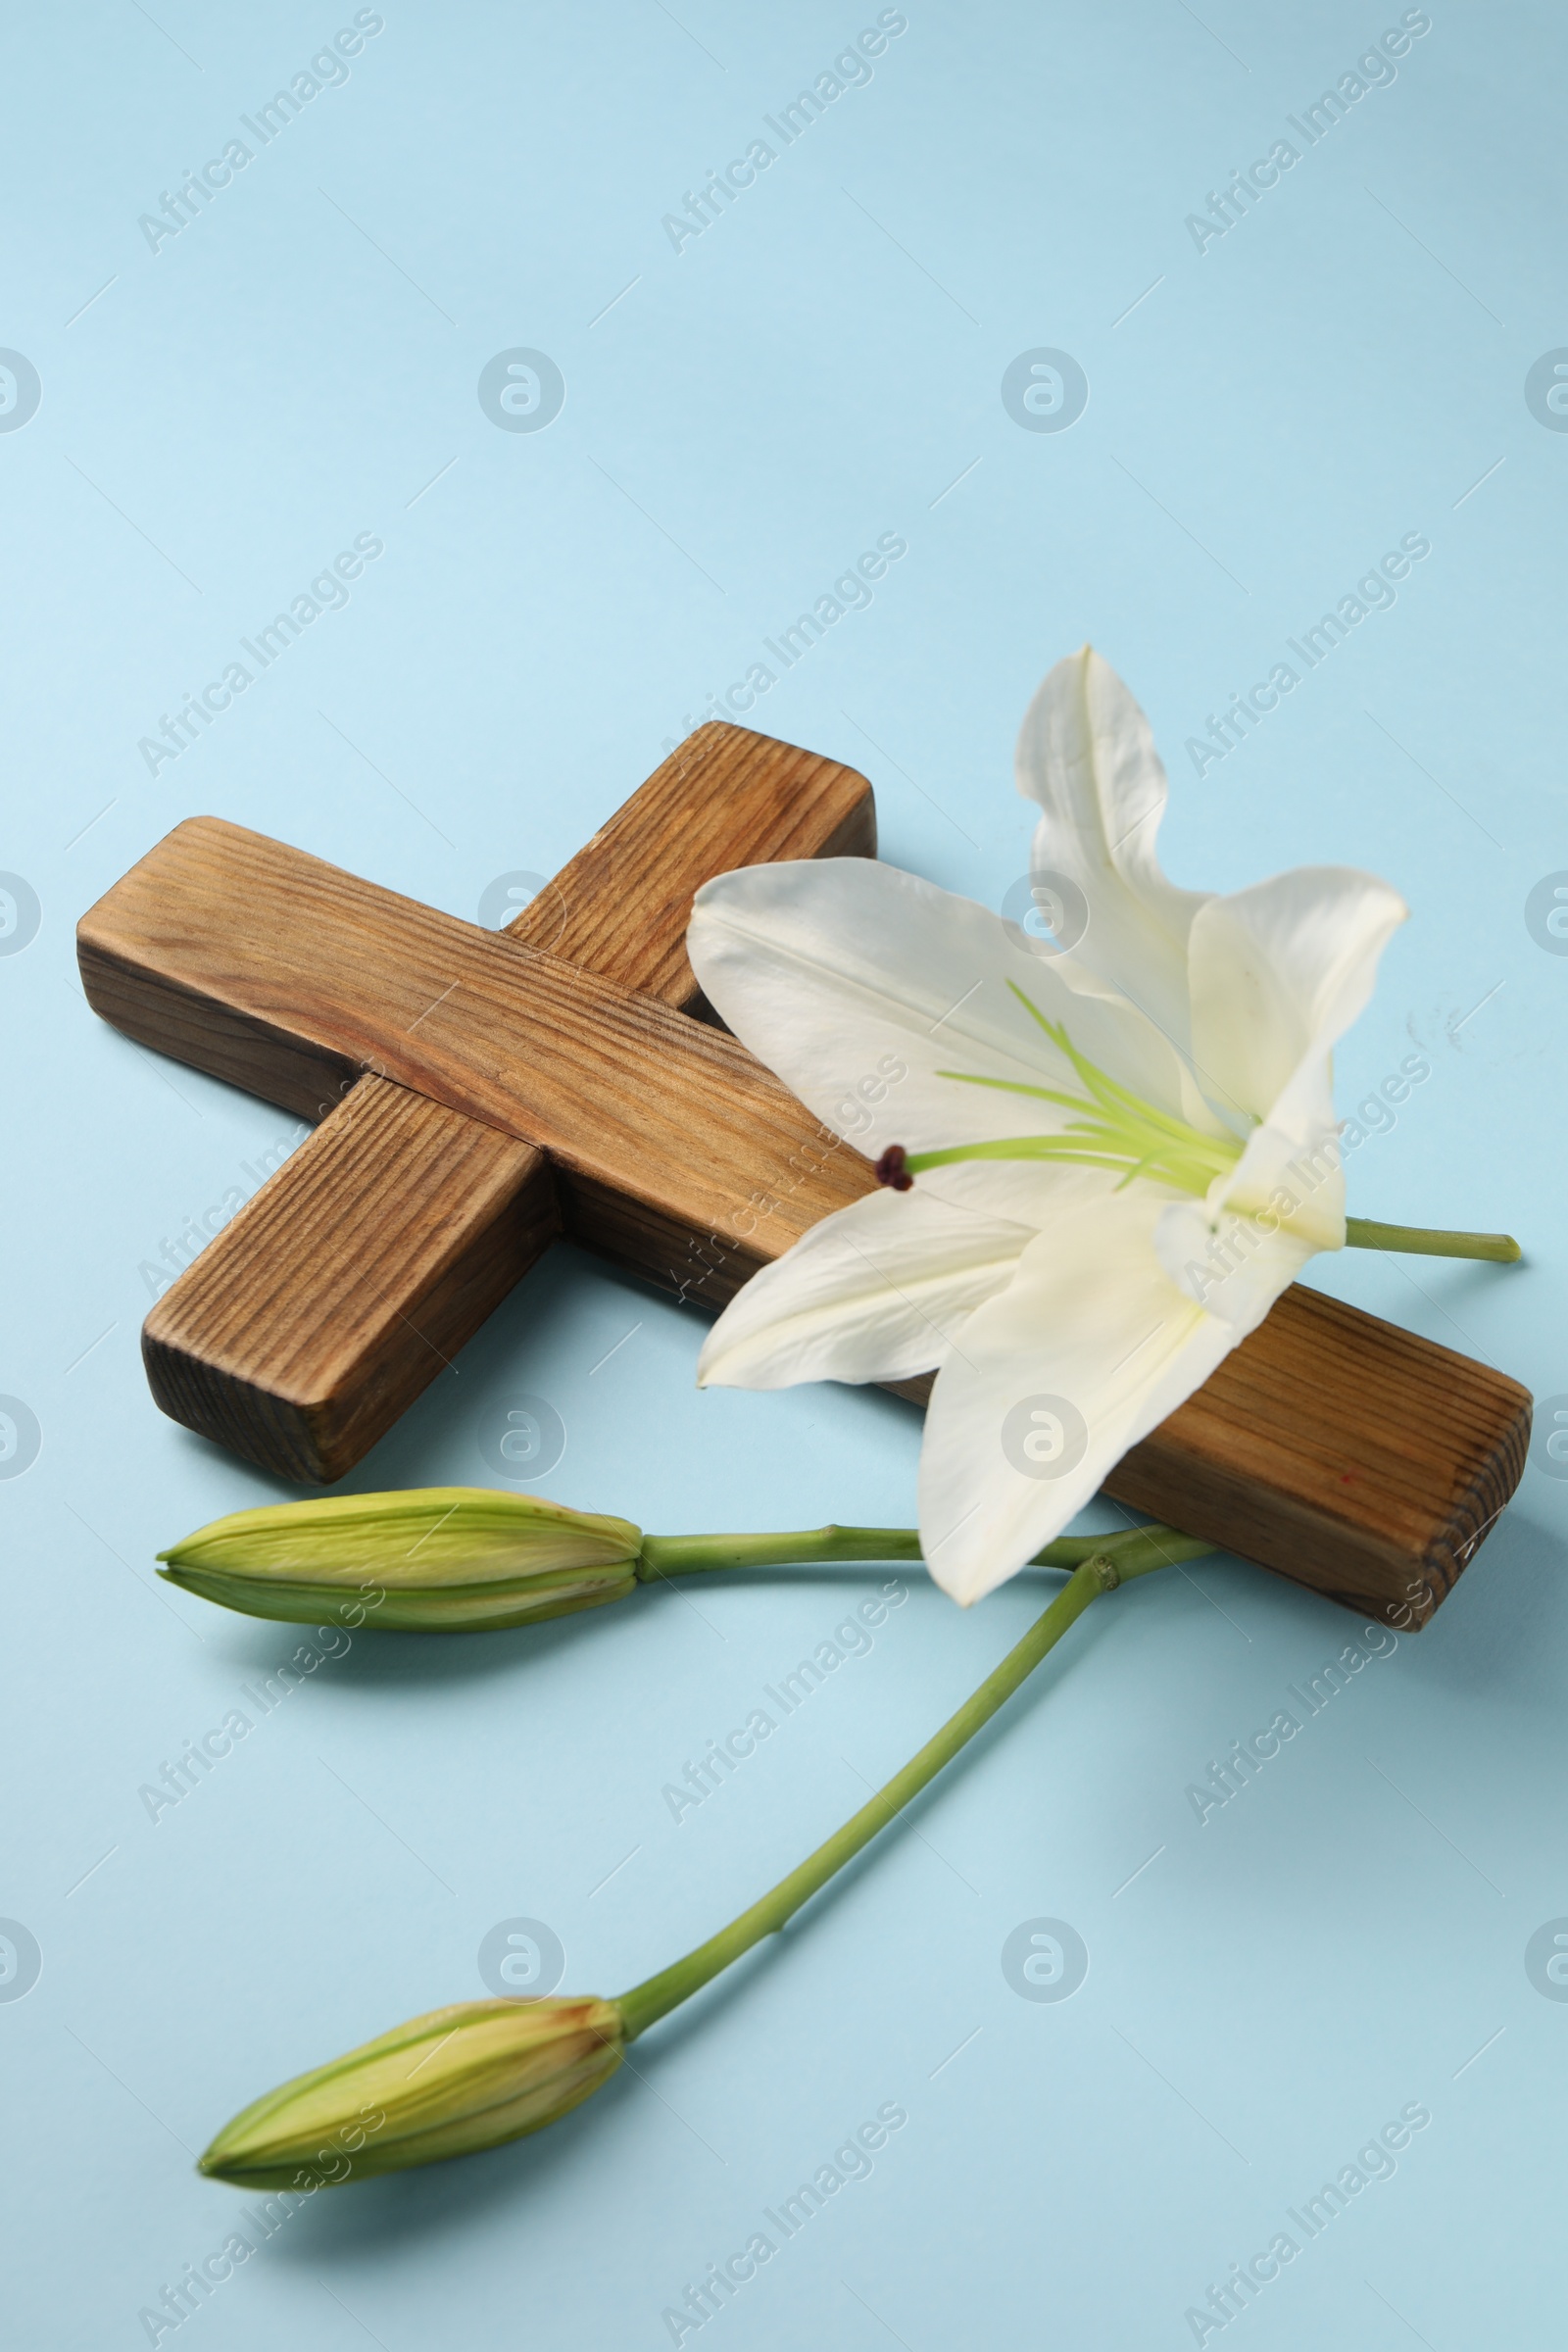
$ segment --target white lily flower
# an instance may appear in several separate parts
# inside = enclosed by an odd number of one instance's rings
[[[1344,1188],[1332,1097],[1331,1050],[1369,1000],[1382,948],[1408,911],[1391,887],[1354,868],[1302,867],[1223,897],[1177,890],[1160,871],[1154,843],[1168,789],[1144,714],[1108,664],[1088,648],[1052,670],[1027,712],[1017,748],[1017,786],[1043,807],[1033,854],[1038,898],[1054,901],[1057,938],[1040,943],[980,906],[880,862],[857,858],[758,866],[720,877],[698,892],[687,947],[704,993],[735,1034],[835,1133],[875,1153],[884,1188],[824,1220],[744,1288],[708,1337],[699,1381],[764,1389],[826,1377],[860,1384],[937,1370],[920,1459],[922,1547],[937,1582],[966,1604],[1010,1576],[1072,1519],[1123,1454],[1203,1383],[1317,1250],[1345,1246]]]

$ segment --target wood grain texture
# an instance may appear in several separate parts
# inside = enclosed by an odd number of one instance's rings
[[[346,1474],[475,1332],[560,1228],[555,1188],[546,1154],[511,1137],[292,1039],[278,1050],[240,1023],[198,1061],[323,1123],[151,1310],[142,1346],[154,1397],[173,1417],[290,1479],[329,1482]],[[509,934],[686,1011],[705,1010],[683,945],[694,890],[713,873],[773,858],[875,853],[875,802],[865,778],[838,763],[729,725],[699,728],[508,927]]]
[[[369,1068],[368,1119],[400,1128],[404,1159],[384,1175],[379,1146],[344,1193],[334,1153],[354,1161],[357,1123],[335,1112],[317,1163],[306,1146],[244,1215],[243,1295],[220,1256],[180,1278],[208,1317],[200,1409],[231,1444],[256,1427],[254,1350],[257,1330],[272,1332],[268,1394],[296,1434],[310,1421],[302,1402],[328,1342],[289,1357],[290,1325],[251,1257],[291,1250],[296,1222],[311,1224],[320,1250],[350,1259],[360,1242],[340,1203],[371,1194],[378,1237],[371,1260],[390,1286],[351,1305],[352,1266],[319,1277],[328,1308],[361,1324],[337,1376],[397,1357],[389,1298],[412,1298],[421,1362],[463,1325],[463,1283],[443,1253],[449,1194],[437,1163],[453,1138],[479,1126],[471,1173],[486,1234],[514,1215],[512,1263],[522,1263],[557,1224],[682,1298],[715,1307],[820,1217],[871,1189],[868,1164],[832,1137],[730,1036],[519,938],[481,932],[237,827],[198,818],[171,834],[82,920],[79,956],[90,1001],[135,1038],[291,1104]],[[1501,1374],[1298,1287],[1204,1387],[1118,1466],[1112,1494],[1395,1626],[1419,1626],[1450,1587],[1520,1476],[1529,1430],[1529,1395]],[[626,922],[626,955],[678,992],[680,965]],[[194,1353],[172,1346],[154,1375],[184,1418],[193,1408],[182,1383]],[[375,1401],[343,1413],[335,1443],[350,1449],[376,1421]],[[397,1290],[394,1236],[410,1242],[412,1288]],[[655,903],[684,922],[684,899],[670,884]],[[565,895],[550,917],[564,942],[574,915]],[[322,1458],[314,1436],[290,1459]]]
[[[366,1077],[201,1254],[150,1312],[143,1329],[143,1356],[155,1400],[172,1417],[291,1480],[327,1481],[345,1474],[441,1370],[561,1228],[549,1161],[544,1152],[384,1081]],[[476,1227],[486,1236],[482,1254],[467,1246]]]
[[[701,1001],[684,946],[693,898],[702,882],[743,864],[876,853],[875,802],[867,780],[841,764],[733,726],[710,722],[696,731],[612,817],[558,876],[555,884],[508,927],[510,935],[635,992],[689,1011]]]
[[[1486,1366],[1298,1284],[1191,1398],[1121,1461],[1106,1487],[1116,1498],[1217,1543],[1399,1630],[1418,1630],[1449,1591],[1523,1475],[1532,1420],[1529,1390]]]
[[[393,895],[288,847],[216,819],[196,818],[168,835],[81,922],[77,950],[89,1003],[135,1039],[261,1092],[281,1070],[361,1067],[551,1152],[564,1200],[581,1199],[593,1224],[598,1187],[627,1201],[646,1232],[733,1232],[755,1189],[777,1197],[775,1250],[870,1185],[870,1171],[835,1142],[816,1174],[790,1163],[813,1129],[793,1096],[730,1036],[544,953]]]

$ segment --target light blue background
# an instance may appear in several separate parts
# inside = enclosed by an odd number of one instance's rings
[[[1,338],[39,369],[43,405],[0,449],[7,600],[1,859],[39,895],[38,937],[0,964],[8,1136],[1,1385],[38,1415],[43,1450],[0,1494],[5,1543],[8,1830],[0,1906],[39,1939],[41,1980],[1,2013],[12,2342],[97,2352],[148,2340],[138,2311],[224,2240],[242,2201],[192,2174],[192,2154],[250,2096],[416,2011],[481,1992],[474,1954],[498,1919],[541,1917],[565,1944],[568,1987],[615,1992],[728,1918],[846,1816],[984,1674],[1040,1604],[1027,1579],[964,1617],[926,1584],[724,1790],[675,1825],[660,1792],[876,1580],[807,1575],[657,1595],[527,1636],[355,1640],[155,1826],[137,1789],[290,1652],[292,1637],[156,1586],[154,1550],[211,1516],[286,1491],[158,1415],[138,1366],[146,1260],[293,1127],[287,1116],[138,1051],[90,1015],[74,976],[74,919],[180,816],[217,811],[468,917],[498,873],[558,868],[727,683],[883,531],[910,552],[759,706],[754,722],[873,778],[887,858],[997,905],[1027,864],[1028,818],[1009,782],[1012,735],[1045,667],[1089,636],[1145,701],[1174,778],[1167,859],[1179,880],[1224,890],[1298,860],[1351,860],[1391,877],[1415,910],[1340,1065],[1345,1106],[1419,1047],[1434,1075],[1350,1164],[1353,1210],[1519,1232],[1525,1269],[1317,1260],[1313,1280],[1555,1395],[1568,1390],[1561,1158],[1565,962],[1526,932],[1526,894],[1567,861],[1561,710],[1567,443],[1526,410],[1526,369],[1568,337],[1560,263],[1565,21],[1548,6],[1433,7],[1431,32],[1235,227],[1200,254],[1183,221],[1402,13],[1336,0],[978,7],[909,0],[907,31],[715,224],[676,254],[660,220],[831,62],[874,8],[385,6],[383,31],[197,220],[154,254],[136,223],[354,13],[106,1],[9,21],[2,86],[10,218]],[[1343,1611],[1232,1561],[1151,1581],[1106,1604],[913,1818],[731,1984],[651,2036],[612,2087],[543,2138],[311,2203],[165,2344],[658,2346],[663,2311],[887,2100],[909,2123],[701,2335],[734,2347],[1190,2344],[1186,2313],[1408,2102],[1433,2121],[1248,2312],[1252,2349],[1556,2344],[1567,2012],[1526,1980],[1527,1937],[1568,1907],[1562,1830],[1565,1487],[1538,1467],[1433,1627],[1364,1672],[1237,1801],[1200,1828],[1183,1790],[1356,1630]],[[666,1530],[910,1516],[918,1422],[880,1395],[695,1393],[698,1318],[559,1249],[355,1476],[357,1486],[485,1479],[477,1434],[512,1389],[548,1396],[568,1434],[548,1493]],[[1183,743],[1407,532],[1432,555],[1247,742],[1199,780]],[[150,777],[136,744],[362,531],[386,554],[201,740]],[[1020,431],[998,395],[1007,363],[1036,345],[1072,352],[1092,392],[1069,432]],[[1041,1914],[1071,1921],[1092,1958],[1072,2000],[1020,2001],[999,1966],[1007,1933]],[[547,431],[499,432],[475,398],[483,364],[514,345],[547,351],[568,389]]]

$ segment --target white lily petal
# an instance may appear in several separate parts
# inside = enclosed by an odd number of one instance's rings
[[[768,864],[720,876],[698,891],[686,943],[703,991],[727,1024],[828,1126],[873,1156],[891,1141],[917,1152],[963,1142],[1057,1132],[1068,1113],[1048,1102],[943,1075],[954,1070],[1029,1087],[1054,1084],[1054,1050],[1010,984],[1018,986],[1043,1017],[1067,1024],[1075,1048],[1147,1100],[1186,1116],[1184,1073],[1166,1038],[1131,1004],[1113,996],[1076,996],[1054,959],[1037,958],[991,910],[869,858],[847,858]],[[1054,1082],[1077,1085],[1060,1063]],[[1211,1134],[1219,1123],[1202,1111],[1201,1122]]]
[[[822,1220],[782,1257],[751,1278],[709,1334],[699,1361],[698,1384],[771,1389],[827,1378],[854,1383],[907,1377],[940,1365],[974,1308],[1006,1285],[1034,1233],[1030,1227],[976,1213],[918,1187],[906,1195],[882,1190]]]
[[[924,1554],[938,1584],[966,1604],[1011,1576],[1088,1501],[1122,1455],[1204,1381],[1241,1336],[1233,1326],[1200,1307],[1167,1278],[1154,1249],[1154,1229],[1167,1203],[1151,1189],[1136,1186],[1079,1203],[1025,1250],[1010,1285],[972,1314],[937,1379],[928,1414],[920,1463],[920,1520]]]
[[[1347,867],[1302,867],[1207,903],[1193,922],[1190,944],[1193,1055],[1200,1075],[1215,1094],[1306,1146],[1333,1129],[1330,1050],[1362,1010],[1371,994],[1382,950],[1409,911],[1397,893],[1372,875]]]
[[[1226,1230],[1240,1220],[1252,1230],[1270,1230],[1276,1222],[1310,1250],[1339,1249],[1345,1246],[1345,1187],[1340,1147],[1329,1097],[1324,1123],[1304,1144],[1270,1120],[1252,1131],[1237,1167],[1211,1187],[1206,1205],[1210,1224]],[[1326,1098],[1329,1094],[1328,1056],[1310,1073]]]
[[[1146,716],[1115,671],[1089,646],[1054,666],[1034,698],[1020,730],[1015,759],[1017,788],[1044,809],[1035,837],[1032,871],[1060,873],[1082,890],[1088,912],[1087,929],[1060,960],[1070,986],[1083,986],[1088,977],[1135,1001],[1185,1054],[1188,1044],[1187,950],[1190,925],[1208,895],[1180,890],[1165,879],[1157,858],[1157,836],[1169,790]]]
[[[1229,1326],[1238,1341],[1260,1323],[1278,1298],[1319,1249],[1344,1246],[1343,1208],[1335,1231],[1331,1207],[1314,1197],[1311,1219],[1284,1221],[1276,1212],[1266,1211],[1261,1218],[1190,1199],[1169,1202],[1155,1229],[1155,1248],[1169,1279],[1198,1303]],[[1325,1178],[1325,1194],[1338,1182],[1337,1174]]]
[[[1034,1233],[1051,1228],[1080,1200],[1102,1198],[1117,1186],[1116,1171],[1046,1161],[978,1159],[943,1165],[920,1173],[906,1200],[932,1195],[972,1213],[1016,1224]]]

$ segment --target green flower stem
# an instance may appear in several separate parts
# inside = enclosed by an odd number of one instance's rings
[[[1517,1262],[1523,1255],[1519,1243],[1509,1235],[1410,1227],[1366,1219],[1347,1217],[1346,1246],[1401,1252],[1504,1262]]]
[[[918,1530],[909,1528],[861,1528],[831,1525],[812,1530],[753,1534],[712,1534],[645,1538],[635,1570],[641,1581],[653,1581],[698,1573],[829,1562],[918,1562],[922,1557]],[[1210,1543],[1156,1524],[1107,1536],[1062,1538],[1045,1546],[1029,1565],[1074,1568],[1095,1555],[1107,1555],[1125,1578],[1159,1565],[1200,1555],[1214,1548]]]
[[[1152,1544],[1119,1561],[1107,1557],[1109,1545],[1101,1541],[1012,1650],[918,1753],[837,1832],[780,1883],[711,1938],[619,1997],[618,2005],[628,2042],[696,1992],[766,1936],[775,1933],[914,1798],[1013,1694],[1095,1597],[1129,1577],[1150,1572],[1174,1556],[1168,1545],[1156,1554]],[[1193,1549],[1211,1548],[1186,1540]]]
[[[858,1528],[829,1524],[818,1529],[756,1534],[704,1534],[668,1537],[645,1536],[637,1565],[637,1576],[645,1582],[696,1573],[838,1561],[914,1561],[920,1558],[918,1530],[906,1528]]]

